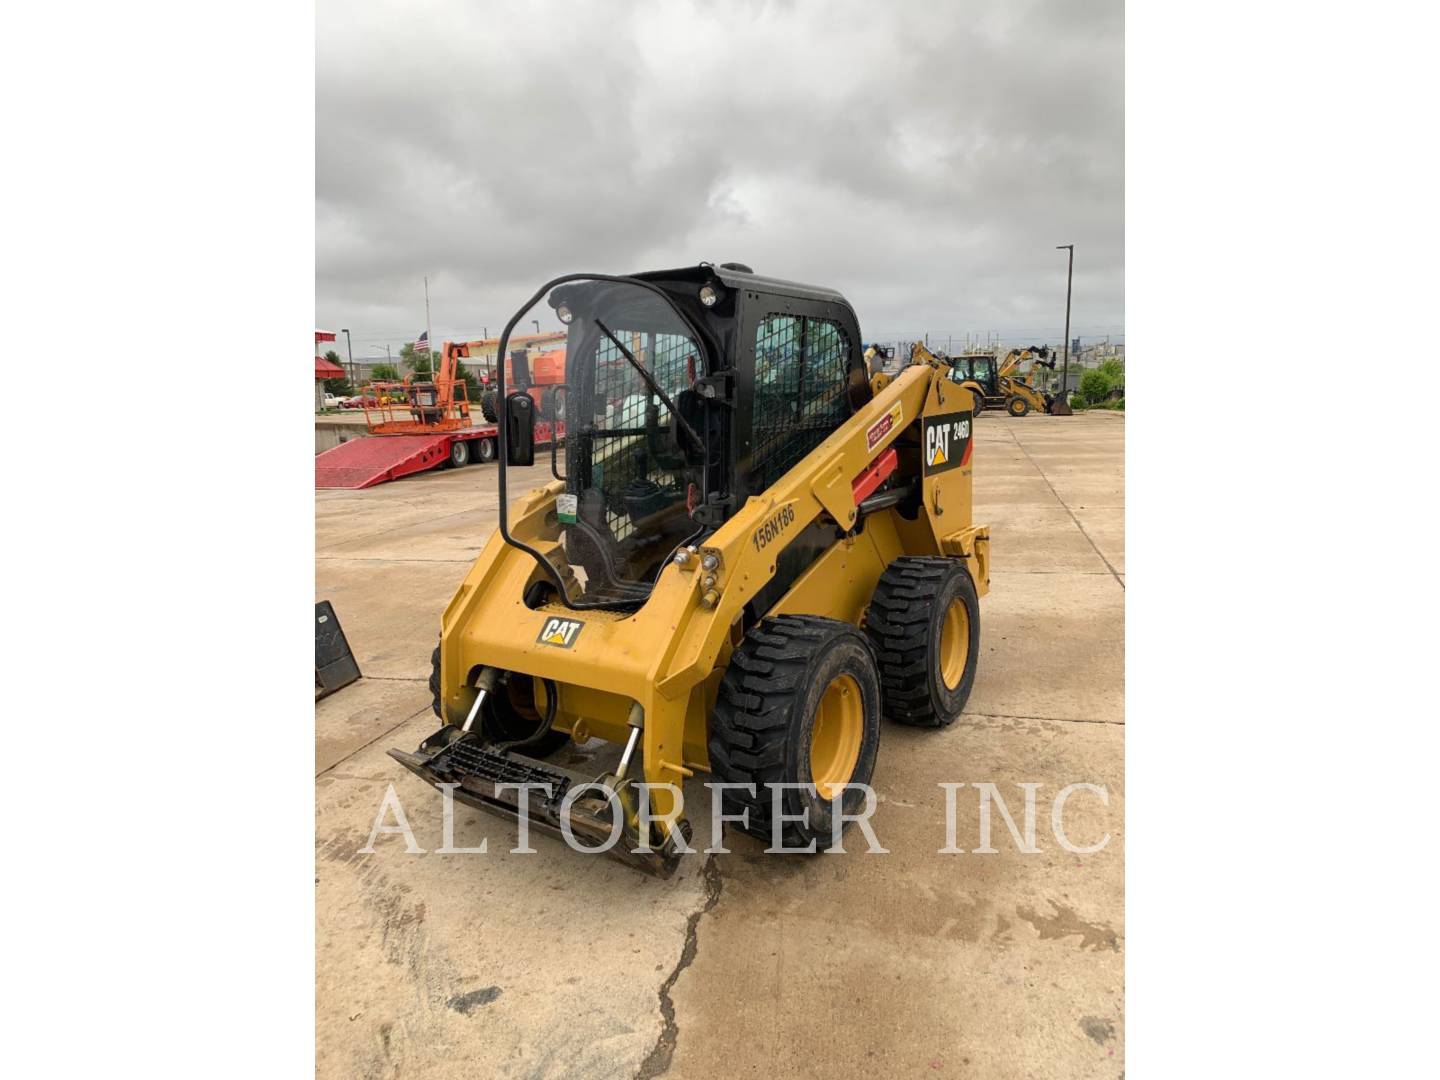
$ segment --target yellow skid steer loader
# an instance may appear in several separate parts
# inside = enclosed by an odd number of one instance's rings
[[[508,489],[514,467],[534,464],[534,401],[500,379],[499,526],[444,612],[431,682],[440,728],[414,752],[391,751],[404,766],[469,805],[527,820],[663,876],[673,871],[690,835],[682,804],[683,781],[702,773],[732,785],[721,798],[745,832],[828,848],[832,828],[863,805],[879,747],[882,720],[941,729],[956,720],[971,693],[980,652],[978,598],[988,590],[989,528],[971,521],[973,400],[938,358],[871,378],[855,313],[838,291],[759,276],[740,264],[702,265],[623,276],[571,274],[545,284],[503,330],[498,356],[515,327],[539,316],[567,327],[564,459],[551,446],[549,483],[524,495]],[[572,773],[545,761],[566,743],[596,738],[624,747],[615,771],[599,777]]]

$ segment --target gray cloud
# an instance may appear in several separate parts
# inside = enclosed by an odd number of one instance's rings
[[[1117,2],[986,3],[666,2],[355,3],[321,0],[317,36],[317,319],[320,326],[351,326],[358,356],[387,341],[397,346],[424,326],[422,275],[429,274],[435,338],[494,332],[546,278],[570,271],[622,272],[709,261],[743,260],[762,272],[839,287],[855,305],[865,336],[998,330],[1013,338],[1059,340],[1064,298],[1064,257],[1055,244],[1076,243],[1076,332],[1118,331],[1123,323],[1123,7]]]

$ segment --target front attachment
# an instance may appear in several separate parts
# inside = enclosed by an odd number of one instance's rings
[[[457,802],[515,820],[524,813],[532,827],[563,838],[562,815],[567,819],[574,842],[593,848],[603,847],[613,835],[612,806],[621,805],[623,819],[619,839],[608,848],[607,854],[656,877],[669,877],[675,870],[681,853],[672,835],[645,851],[635,851],[638,841],[632,794],[627,785],[604,785],[616,795],[612,800],[593,788],[580,798],[566,799],[573,788],[610,779],[593,780],[511,752],[498,752],[482,743],[479,734],[448,725],[428,737],[414,754],[392,748],[389,755],[431,785],[456,784],[452,794]],[[682,821],[679,826],[688,835],[688,826]]]

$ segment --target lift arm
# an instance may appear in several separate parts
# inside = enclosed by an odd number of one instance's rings
[[[703,544],[679,563],[684,579],[692,578],[699,604],[678,618],[679,626],[653,664],[653,676],[662,693],[678,696],[712,672],[729,633],[746,606],[775,576],[777,554],[805,528],[824,517],[843,534],[855,529],[863,500],[874,490],[876,473],[896,468],[895,444],[906,432],[914,432],[923,445],[925,418],[942,413],[957,417],[968,440],[971,420],[971,395],[949,381],[949,364],[925,350],[929,362],[918,362],[912,349],[912,363],[820,445],[759,496],[752,497]],[[947,471],[928,476],[923,466],[917,470],[934,552],[942,552],[946,527],[940,518],[945,506],[958,507],[963,486],[968,493],[969,470]],[[679,584],[665,575],[659,585]]]

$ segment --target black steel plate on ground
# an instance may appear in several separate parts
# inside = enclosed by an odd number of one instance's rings
[[[315,645],[316,649],[316,677],[317,697],[323,697],[359,679],[361,674],[339,621],[329,600],[316,603]]]

